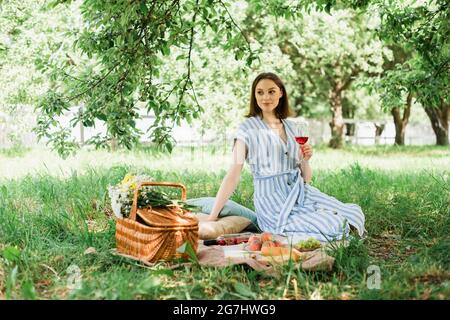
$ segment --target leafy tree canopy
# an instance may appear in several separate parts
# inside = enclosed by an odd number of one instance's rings
[[[53,36],[44,42],[34,41],[32,54],[23,56],[29,66],[33,61],[44,76],[40,76],[43,85],[36,87],[46,92],[37,104],[38,119],[35,131],[41,138],[46,137],[55,149],[65,156],[79,147],[70,137],[71,128],[81,121],[87,128],[99,121],[106,123],[106,134],[93,137],[89,142],[99,147],[117,141],[120,145],[131,148],[144,133],[135,128],[142,110],[155,116],[155,121],[148,130],[153,141],[163,148],[171,150],[174,142],[170,135],[173,126],[181,122],[208,117],[209,100],[202,84],[212,84],[219,79],[229,86],[224,93],[215,95],[218,102],[226,96],[246,97],[249,89],[232,81],[242,76],[241,84],[250,79],[255,71],[265,69],[260,58],[266,56],[279,57],[283,64],[273,66],[290,83],[295,83],[290,91],[297,105],[308,106],[308,100],[325,102],[333,81],[353,79],[358,75],[371,76],[370,87],[380,93],[386,109],[399,105],[407,94],[413,92],[422,104],[432,107],[448,101],[449,53],[448,35],[449,1],[437,0],[430,1],[332,0],[304,1],[258,0],[238,1],[222,0],[124,1],[86,0],[82,1],[56,0],[24,4],[25,19],[11,13],[0,18],[0,23],[19,26],[27,21],[36,25],[35,12],[41,12],[42,16],[58,10],[62,20],[50,26],[42,23],[42,31]],[[235,107],[214,108],[215,119],[221,119],[222,126],[232,125],[238,114]],[[395,53],[406,52],[404,59],[396,60],[386,69],[390,51],[373,37],[374,32]],[[13,56],[11,48],[4,36],[0,40],[1,65]],[[74,114],[69,127],[62,125],[58,119],[70,110]],[[82,19],[73,21],[70,14],[64,15],[65,10],[79,10]],[[333,20],[341,27],[330,31],[322,21]],[[283,41],[268,49],[265,44],[272,36]],[[12,38],[16,29],[25,31],[26,27],[9,27],[8,39]],[[17,91],[16,97],[25,101],[29,90]],[[355,41],[341,41],[352,34]],[[295,72],[284,71],[289,64]],[[380,20],[372,24],[369,16]],[[227,101],[224,105],[230,106],[234,101]],[[308,77],[300,77],[306,70]],[[2,9],[9,7],[1,2]],[[209,72],[197,72],[203,68]],[[358,12],[350,13],[349,8]]]

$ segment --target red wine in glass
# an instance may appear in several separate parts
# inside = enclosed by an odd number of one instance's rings
[[[296,142],[300,144],[300,145],[304,145],[308,140],[308,137],[306,136],[296,136],[295,138]]]
[[[309,130],[308,125],[309,124],[304,121],[296,123],[295,130],[295,137],[294,135],[296,142],[300,145],[300,149],[301,151],[299,154],[299,159],[301,164],[303,160],[303,147],[307,142],[309,138]]]

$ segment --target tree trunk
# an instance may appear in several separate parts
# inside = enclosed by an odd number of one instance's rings
[[[83,145],[85,144],[85,132],[84,128],[83,121],[79,121],[80,137],[80,144]],[[82,120],[83,111],[83,109],[82,105],[79,109],[79,116]]]
[[[354,119],[355,113],[355,107],[348,98],[343,98],[342,105],[342,111],[344,119]],[[346,123],[345,134],[347,136],[354,136],[356,127],[355,123]]]
[[[341,79],[335,79],[330,76],[328,76],[331,85],[331,89],[329,93],[329,99],[331,107],[332,113],[332,119],[330,123],[332,137],[329,143],[330,147],[335,149],[343,147],[344,134],[344,130],[345,126],[343,118],[343,102],[342,95],[343,91],[347,89],[358,74],[361,70],[355,68],[347,78]],[[338,63],[334,65],[336,69],[340,67]]]
[[[400,108],[396,107],[395,107],[390,111],[393,116],[395,127],[396,132],[395,139],[395,145],[404,145],[405,143],[405,137],[406,127],[408,123],[410,115],[411,108],[412,102],[412,95],[410,92],[407,97],[406,105],[403,114],[403,116],[401,116],[401,112]]]
[[[431,122],[431,124],[436,136],[436,145],[444,146],[449,144],[449,131],[448,122],[450,111],[450,104],[446,104],[442,101],[439,108],[435,107],[426,107],[424,108]]]
[[[356,124],[354,123],[347,123],[346,126],[346,131],[345,135],[350,136],[354,136],[355,134]]]
[[[329,146],[335,149],[343,147],[344,125],[342,109],[342,90],[337,82],[333,87],[331,91],[329,96],[332,109],[332,119],[330,123],[331,133],[332,136],[329,142]]]
[[[82,121],[79,122],[80,126],[80,144],[83,145],[85,144],[85,137],[84,130],[84,126],[82,122]]]
[[[375,144],[379,144],[381,135],[385,128],[385,124],[383,123],[377,124],[379,123],[374,123],[376,129],[375,130]]]
[[[116,138],[111,138],[110,143],[111,141],[111,152],[115,152],[116,151],[118,146],[118,142]]]

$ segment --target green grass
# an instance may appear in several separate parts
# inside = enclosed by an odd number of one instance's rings
[[[332,272],[305,272],[295,266],[284,266],[279,277],[273,278],[244,266],[236,266],[225,268],[208,268],[195,265],[181,265],[172,269],[163,262],[152,268],[145,268],[127,259],[112,255],[110,249],[115,247],[115,226],[110,214],[106,186],[117,183],[129,170],[146,173],[158,180],[183,182],[188,188],[188,197],[214,196],[229,165],[230,156],[223,153],[223,148],[186,149],[178,148],[171,156],[146,148],[132,152],[120,151],[113,155],[103,151],[89,152],[85,150],[64,161],[43,149],[33,149],[16,155],[0,153],[1,170],[0,181],[0,298],[19,299],[197,299],[349,299],[450,299],[450,172],[450,149],[435,147],[348,147],[340,152],[317,145],[312,163],[314,169],[313,186],[343,201],[360,204],[365,212],[368,237],[363,241],[352,241],[348,247],[340,247],[330,253],[337,259]],[[241,181],[232,199],[251,208],[253,190],[251,173],[245,168]],[[381,288],[370,290],[367,286],[367,268],[371,265],[379,266],[381,273]],[[72,265],[79,266],[82,277],[82,287],[72,292],[67,285],[73,275],[69,272]],[[83,254],[88,247],[94,247],[97,253]]]
[[[24,147],[19,145],[15,145],[12,147],[8,148],[4,148],[0,149],[0,156],[5,157],[11,158],[22,157],[26,155],[27,153],[31,151],[31,148]]]

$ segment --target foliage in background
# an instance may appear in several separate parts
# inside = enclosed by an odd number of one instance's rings
[[[140,137],[148,132],[154,143],[170,151],[174,143],[171,133],[174,127],[182,122],[190,123],[203,135],[208,129],[224,137],[234,129],[247,109],[250,82],[260,71],[275,71],[286,81],[291,98],[291,104],[301,115],[323,117],[333,113],[334,140],[339,145],[342,128],[339,113],[341,103],[345,118],[363,114],[380,116],[378,95],[386,111],[404,109],[409,101],[424,106],[440,145],[448,143],[447,121],[449,106],[445,94],[448,87],[448,38],[444,35],[448,27],[448,1],[329,1],[242,1],[192,0],[119,2],[114,5],[107,1],[25,1],[2,2],[0,44],[0,83],[5,90],[0,94],[0,110],[8,110],[8,117],[14,116],[16,128],[11,138],[17,140],[34,122],[31,108],[38,105],[36,134],[65,156],[75,151],[79,146],[70,133],[79,121],[89,128],[104,122],[106,130],[87,141],[97,147],[121,145],[130,148],[136,145]],[[156,116],[156,120],[146,133],[136,128],[136,122],[142,112]],[[71,123],[64,123],[61,118],[70,111]],[[359,86],[365,85],[375,91],[367,92]],[[397,51],[408,53],[398,60]],[[404,132],[405,120],[398,121],[394,114],[396,124],[402,122]],[[380,73],[380,58],[385,59]],[[20,120],[20,113],[26,113],[26,118]],[[390,49],[395,57],[391,62]],[[47,93],[39,100],[40,93]]]
[[[448,123],[450,111],[450,41],[448,36],[450,28],[450,1],[446,0],[411,1],[390,1],[374,0],[361,3],[354,3],[358,7],[366,9],[370,12],[378,12],[382,22],[378,32],[379,37],[389,45],[395,45],[406,54],[375,84],[376,89],[380,91],[384,107],[389,110],[396,108],[409,108],[413,96],[424,107],[436,136],[436,144],[441,145],[448,145],[449,141]]]
[[[312,114],[318,111],[317,105],[327,105],[326,112],[322,115],[331,116],[330,123],[332,137],[330,143],[331,147],[337,148],[342,146],[344,133],[343,110],[343,98],[355,80],[376,76],[383,71],[382,66],[385,59],[390,59],[391,53],[376,36],[374,31],[379,25],[379,16],[359,13],[352,10],[333,10],[331,15],[325,12],[319,12],[309,7],[304,8],[296,13],[296,19],[288,19],[281,17],[268,17],[271,8],[264,8],[264,14],[260,15],[257,3],[248,18],[248,27],[253,35],[262,43],[276,43],[283,54],[287,55],[292,63],[295,74],[293,82],[295,86],[294,107],[300,111]],[[359,108],[365,108],[364,104]]]
[[[34,108],[40,96],[47,90],[50,80],[38,71],[40,65],[47,62],[48,58],[57,56],[63,62],[67,62],[66,49],[69,42],[74,40],[61,35],[63,31],[78,26],[77,6],[61,6],[50,11],[45,8],[48,1],[41,0],[35,1],[27,0],[21,1],[11,0],[0,2],[0,125],[3,124],[3,134],[7,134],[12,146],[20,146],[22,142],[29,134],[36,121],[36,116]]]
[[[173,126],[184,120],[189,122],[198,117],[202,109],[197,100],[197,96],[192,80],[192,49],[200,31],[212,25],[214,31],[218,34],[227,36],[223,46],[234,52],[237,59],[244,58],[244,53],[249,64],[254,58],[253,54],[245,44],[245,39],[236,28],[228,12],[229,4],[213,0],[180,1],[176,0],[169,2],[161,0],[149,2],[143,1],[132,2],[86,1],[82,3],[80,9],[85,22],[81,30],[73,32],[76,39],[76,52],[83,61],[76,61],[69,67],[62,67],[57,64],[46,71],[58,81],[48,92],[39,105],[42,116],[37,130],[41,136],[49,136],[49,130],[55,125],[54,118],[69,109],[71,103],[83,103],[83,110],[73,118],[72,125],[80,121],[87,127],[93,126],[96,119],[104,121],[107,126],[106,136],[96,137],[95,142],[114,140],[120,145],[130,148],[137,143],[142,133],[136,127],[136,121],[139,117],[137,104],[140,100],[145,103],[145,109],[156,117],[150,129],[153,141],[158,145],[170,150],[174,144],[170,134]],[[163,57],[170,55],[176,49],[181,50],[176,58],[184,61],[185,65],[183,72],[167,82],[161,77],[160,68],[164,61]],[[54,1],[57,4],[71,1]]]
[[[84,62],[82,68],[72,67],[62,75],[52,68],[51,72],[64,86],[51,89],[42,101],[40,107],[43,112],[38,128],[40,136],[50,136],[49,129],[54,124],[53,117],[69,109],[69,102],[82,101],[85,107],[73,120],[73,125],[80,121],[86,126],[93,126],[97,118],[107,123],[107,136],[95,137],[92,141],[96,143],[104,143],[111,139],[129,148],[136,144],[141,134],[135,125],[138,117],[137,102],[144,101],[147,111],[154,114],[156,119],[149,129],[154,142],[170,150],[173,143],[170,133],[174,125],[186,120],[189,124],[193,118],[197,118],[203,109],[199,102],[193,82],[194,67],[193,60],[195,45],[194,37],[200,38],[208,31],[213,32],[212,43],[233,54],[236,60],[244,59],[248,67],[256,57],[247,33],[240,28],[230,11],[231,3],[219,1],[174,1],[170,3],[153,1],[150,6],[145,2],[109,5],[107,10],[102,10],[105,6],[105,1],[84,2],[81,7],[83,18],[87,23],[77,38],[77,48],[95,62],[86,70]],[[177,53],[176,58],[185,63],[185,69],[168,80],[160,72],[165,61],[163,56],[169,56],[172,51]],[[270,15],[294,17],[289,7],[280,11],[273,11]],[[264,9],[257,4],[254,9],[264,15]],[[223,118],[221,122],[222,127],[232,124]],[[63,149],[64,144],[59,144],[59,149]],[[61,134],[58,142],[64,140]]]

